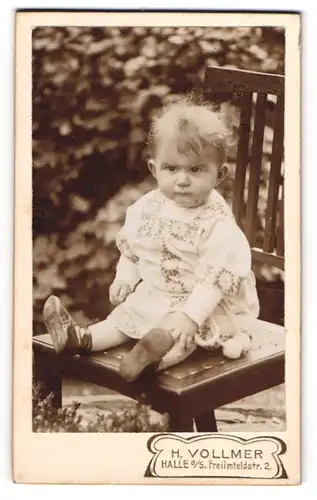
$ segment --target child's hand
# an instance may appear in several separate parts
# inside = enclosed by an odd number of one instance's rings
[[[197,325],[190,317],[185,314],[177,311],[166,315],[161,321],[158,326],[158,327],[168,331],[171,333],[175,340],[179,338],[180,346],[184,348],[184,349],[188,348],[193,344],[194,340],[195,333],[197,332]]]
[[[130,285],[124,282],[115,280],[111,285],[109,291],[109,296],[111,304],[116,305],[118,305],[124,301],[131,292],[131,288]]]

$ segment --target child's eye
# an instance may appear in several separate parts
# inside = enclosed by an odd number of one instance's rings
[[[173,172],[176,170],[176,167],[171,165],[168,165],[165,167],[168,171]]]
[[[191,167],[191,172],[196,173],[200,172],[201,170],[201,168],[197,166],[193,166],[195,167]]]

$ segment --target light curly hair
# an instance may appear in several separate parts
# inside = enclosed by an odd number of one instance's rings
[[[154,118],[149,135],[148,148],[148,153],[153,159],[157,154],[158,148],[163,144],[165,148],[172,148],[182,155],[197,158],[212,151],[215,154],[220,166],[226,162],[230,133],[222,118],[221,114],[213,109],[208,103],[195,103],[189,98],[185,97],[163,107],[160,114]]]

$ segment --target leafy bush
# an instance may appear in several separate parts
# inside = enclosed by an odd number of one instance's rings
[[[73,402],[71,406],[57,409],[53,405],[54,394],[52,393],[43,399],[41,396],[41,386],[38,385],[33,388],[33,432],[73,432],[71,433],[83,432],[164,432],[168,430],[168,417],[166,413],[160,420],[154,422],[151,416],[151,407],[139,401],[134,404],[131,403],[121,410],[112,410],[109,414],[97,413],[95,417],[87,422],[83,418],[78,412],[81,403]]]
[[[43,333],[42,310],[44,301],[50,293],[58,294],[80,323],[96,317],[105,318],[111,309],[107,296],[118,254],[114,244],[115,234],[123,222],[127,206],[150,189],[152,185],[148,178],[144,156],[147,134],[153,113],[177,94],[190,92],[203,77],[206,65],[225,66],[271,72],[283,72],[284,54],[284,35],[282,29],[249,27],[241,28],[129,28],[41,27],[33,30],[33,226],[34,246],[33,261],[34,297],[34,334]],[[267,178],[263,176],[260,197],[265,198],[267,191]],[[227,195],[230,191],[230,182],[224,188]],[[259,236],[263,228],[259,221]]]

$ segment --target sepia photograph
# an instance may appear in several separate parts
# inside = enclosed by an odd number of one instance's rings
[[[281,23],[260,23],[161,24],[141,22],[135,23],[68,23],[33,23],[29,33],[31,48],[31,179],[32,275],[31,380],[32,400],[29,406],[32,435],[66,433],[104,436],[123,434],[143,435],[152,456],[144,477],[183,477],[177,469],[196,468],[189,477],[235,477],[234,469],[244,469],[243,478],[288,479],[281,455],[285,454],[289,417],[286,401],[285,293],[286,286],[284,203],[288,195],[284,140],[287,75],[286,64],[287,28]],[[163,439],[176,439],[179,433],[191,433],[189,438],[179,436],[179,448],[160,448]],[[204,434],[216,448],[190,448]],[[225,433],[232,434],[231,448],[213,443],[227,438]],[[257,432],[263,443],[256,446]],[[265,461],[266,452],[273,462]]]
[[[284,29],[275,27],[169,28],[124,27],[120,28],[40,27],[32,32],[33,200],[33,281],[35,371],[43,362],[44,374],[35,373],[33,418],[34,432],[136,432],[162,430],[192,431],[194,420],[200,431],[285,430],[283,326],[284,322],[283,161],[284,119]],[[40,391],[49,365],[54,372],[42,400]],[[152,425],[152,410],[158,409],[169,417],[157,417]],[[142,387],[143,378],[151,378],[153,389]],[[135,403],[130,394],[144,398]]]

